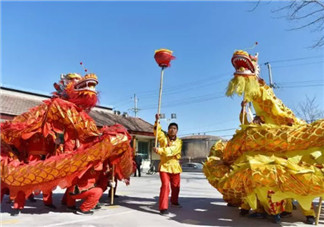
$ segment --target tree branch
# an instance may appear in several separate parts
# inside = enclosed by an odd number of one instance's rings
[[[317,0],[312,1],[323,7],[324,9],[324,4],[321,2]]]
[[[260,2],[260,0],[258,0],[258,1],[254,7],[250,10],[248,10],[248,12],[252,12],[259,6]]]
[[[303,16],[297,17],[295,17],[293,18],[297,20],[306,18],[319,12],[324,11],[324,7],[323,9],[320,9],[312,12]]]
[[[313,48],[320,47],[324,46],[324,36],[323,36],[311,47]]]
[[[312,25],[322,20],[324,20],[324,16],[322,17],[321,17],[317,19],[302,26],[291,29],[289,30],[296,30],[304,28]]]

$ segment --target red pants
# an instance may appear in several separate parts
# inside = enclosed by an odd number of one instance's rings
[[[76,195],[73,195],[67,194],[66,199],[67,197],[67,206],[70,207],[75,206],[75,200],[78,199],[82,199],[84,200],[80,207],[80,210],[84,212],[84,211],[88,211],[94,208],[97,204],[99,200],[103,193],[103,192],[102,188],[98,187],[96,187],[89,190]]]
[[[176,204],[178,203],[178,200],[180,188],[180,173],[174,174],[169,173],[165,172],[160,172],[160,176],[161,182],[162,184],[160,189],[159,206],[159,210],[169,209],[168,208],[168,201],[170,189],[170,182],[171,184],[171,203]]]
[[[14,201],[14,209],[23,209],[25,204],[25,193],[21,191],[19,191]]]

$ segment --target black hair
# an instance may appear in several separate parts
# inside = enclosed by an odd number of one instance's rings
[[[169,130],[171,126],[175,126],[177,129],[178,131],[178,124],[174,122],[172,123],[170,123],[168,127],[168,131]]]

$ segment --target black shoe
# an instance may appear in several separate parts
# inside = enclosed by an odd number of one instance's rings
[[[245,215],[249,214],[249,210],[244,209],[240,209],[240,214],[241,216],[245,216]]]
[[[56,206],[52,204],[44,204],[45,206],[51,209],[56,209]]]
[[[74,211],[78,210],[77,209],[76,206],[71,206],[66,208],[69,210]]]
[[[75,210],[77,211],[74,211],[75,214],[82,215],[93,215],[94,213],[94,212],[90,210],[88,211],[83,211],[79,209]]]
[[[238,207],[234,205],[235,204],[227,203],[227,206],[230,207]]]
[[[166,209],[162,209],[164,210],[160,210],[160,214],[163,216],[165,216],[169,214],[168,210]]]
[[[11,212],[10,216],[18,216],[20,214],[21,210],[19,209],[13,209]]]
[[[282,218],[292,217],[292,213],[291,212],[287,212],[285,211],[281,213],[280,216]]]
[[[274,223],[279,224],[281,222],[281,218],[279,214],[275,215],[273,215],[273,219],[274,217],[273,221]]]
[[[27,199],[31,202],[37,202],[37,201],[34,197],[30,197]]]
[[[306,222],[304,223],[309,224],[313,225],[315,222],[315,217],[313,216],[306,216]]]
[[[97,203],[95,207],[92,209],[96,209],[95,210],[101,209],[101,204],[99,203]]]

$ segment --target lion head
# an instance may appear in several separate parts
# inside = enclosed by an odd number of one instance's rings
[[[62,74],[59,82],[54,84],[54,88],[57,90],[54,92],[54,96],[58,97],[71,102],[77,105],[78,107],[88,111],[97,104],[98,99],[97,92],[95,88],[98,83],[97,76],[91,73],[87,74],[83,77],[76,73],[70,73],[66,74]]]
[[[235,69],[234,78],[229,82],[226,93],[227,96],[231,96],[235,93],[239,95],[245,94],[245,100],[250,101],[252,100],[252,97],[260,95],[260,86],[264,85],[264,81],[259,77],[260,69],[258,63],[258,54],[254,55],[256,56],[251,55],[245,51],[241,50],[238,50],[234,52],[231,60],[232,64]]]

